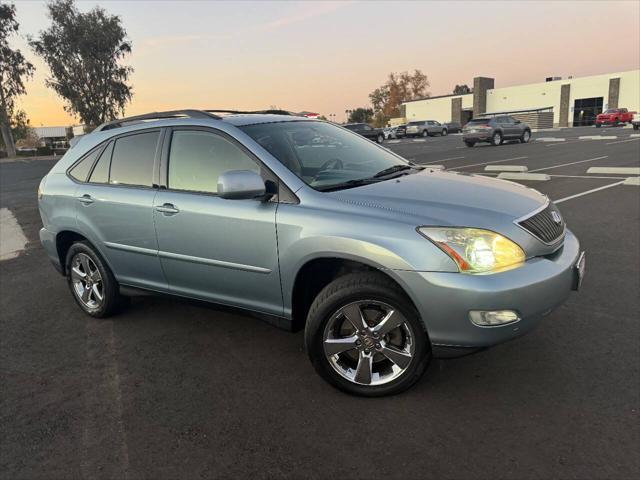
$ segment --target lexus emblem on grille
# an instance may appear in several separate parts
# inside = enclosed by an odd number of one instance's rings
[[[560,215],[557,211],[551,211],[551,216],[554,222],[558,225],[559,225],[562,223],[562,219]]]

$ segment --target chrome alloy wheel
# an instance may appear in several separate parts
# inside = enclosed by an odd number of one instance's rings
[[[362,385],[381,385],[389,383],[400,376],[409,367],[415,352],[414,333],[409,323],[399,311],[390,305],[379,301],[365,300],[352,303],[342,307],[332,316],[325,327],[323,344],[325,355],[329,363],[336,372],[351,382]]]
[[[525,131],[523,135],[523,137],[524,143],[528,143],[530,139],[530,135],[529,131]]]
[[[73,285],[73,290],[78,299],[82,302],[83,305],[90,309],[96,309],[100,307],[104,300],[104,290],[102,277],[98,268],[91,258],[87,255],[83,253],[79,253],[73,257],[71,264],[71,278]]]

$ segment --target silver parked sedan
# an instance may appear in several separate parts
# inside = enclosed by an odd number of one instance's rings
[[[481,176],[427,170],[350,131],[330,123],[286,115],[249,113],[221,116],[215,111],[186,110],[150,114],[111,122],[86,135],[45,175],[38,190],[42,244],[55,267],[65,276],[74,300],[87,315],[106,318],[125,306],[128,295],[167,294],[198,299],[257,312],[273,324],[289,329],[305,328],[305,348],[317,372],[332,385],[353,394],[377,396],[400,392],[418,381],[433,357],[459,356],[518,337],[531,329],[580,286],[585,262],[577,238],[568,230],[558,208],[544,195],[520,185]]]
[[[445,136],[448,134],[448,130],[447,126],[433,120],[426,120],[424,121],[415,121],[407,123],[406,131],[406,135],[415,137],[418,136],[423,137],[439,135],[440,136]]]

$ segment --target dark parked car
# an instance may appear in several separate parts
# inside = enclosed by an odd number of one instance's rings
[[[384,130],[372,127],[365,123],[353,123],[344,125],[344,127],[357,133],[365,137],[378,143],[383,143],[384,139],[385,139]]]
[[[531,137],[531,130],[528,124],[527,124],[507,115],[488,118],[477,118],[468,122],[463,129],[463,141],[468,147],[472,147],[479,142],[487,142],[495,146],[502,144],[505,140],[518,140],[522,143],[528,143]]]
[[[396,139],[404,138],[406,135],[406,124],[404,124],[396,127],[394,127],[394,135]]]
[[[448,131],[448,133],[458,133],[462,131],[462,127],[460,123],[456,122],[449,122],[444,124]]]

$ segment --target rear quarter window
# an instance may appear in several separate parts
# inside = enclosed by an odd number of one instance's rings
[[[97,157],[101,150],[100,146],[89,153],[69,171],[69,175],[70,175],[75,179],[81,182],[85,182],[90,171]]]

